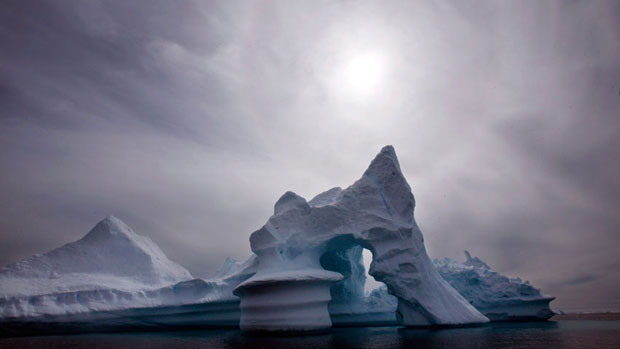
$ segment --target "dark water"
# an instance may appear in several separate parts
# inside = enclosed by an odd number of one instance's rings
[[[521,323],[496,323],[481,327],[444,329],[411,329],[395,327],[335,328],[323,333],[301,336],[252,335],[236,330],[215,330],[132,333],[82,334],[83,335],[0,338],[0,348],[16,347],[39,348],[61,347],[66,348],[113,348],[117,347],[142,348],[196,347],[215,348],[284,348],[289,347],[304,348],[345,347],[364,348],[496,348],[620,348],[620,321],[559,321],[557,322]]]

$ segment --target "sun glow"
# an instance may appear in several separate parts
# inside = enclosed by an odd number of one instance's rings
[[[374,52],[367,52],[354,57],[344,64],[342,76],[344,87],[349,93],[364,97],[378,90],[383,81],[385,74],[385,59],[381,54]]]

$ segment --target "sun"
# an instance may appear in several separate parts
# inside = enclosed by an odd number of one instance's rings
[[[385,59],[383,55],[377,52],[365,52],[352,57],[349,61],[344,64],[342,76],[344,87],[350,93],[364,97],[377,91],[383,82],[385,74]]]
[[[367,108],[384,104],[392,88],[389,78],[393,73],[393,62],[388,49],[375,47],[371,48],[357,48],[341,46],[331,56],[325,55],[331,59],[321,61],[321,68],[320,81],[325,83],[326,91],[333,105],[339,107],[348,108],[346,114],[352,114],[350,108],[358,107]]]

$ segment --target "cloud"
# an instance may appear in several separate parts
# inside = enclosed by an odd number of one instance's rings
[[[567,286],[583,284],[591,282],[597,279],[596,278],[596,277],[592,275],[584,275],[568,280],[564,281],[561,285],[562,286]]]
[[[249,255],[248,235],[264,223],[281,193],[291,189],[308,198],[332,186],[346,186],[358,178],[379,148],[393,143],[417,200],[416,216],[432,257],[458,257],[466,248],[499,271],[529,279],[539,287],[557,292],[559,306],[614,303],[613,290],[619,286],[614,273],[620,226],[619,134],[620,86],[620,5],[615,2],[416,3],[402,2],[239,2],[93,1],[86,2],[4,1],[0,6],[0,192],[0,263],[5,264],[79,238],[104,216],[116,214],[139,233],[151,236],[171,258],[188,267],[194,275],[209,276],[228,255],[242,259]],[[387,63],[385,82],[368,98],[351,98],[337,90],[339,72],[356,53],[381,52]],[[562,283],[592,273],[592,283]],[[583,286],[597,288],[588,294]]]

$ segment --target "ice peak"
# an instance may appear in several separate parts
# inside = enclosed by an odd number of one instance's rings
[[[227,257],[224,263],[216,272],[214,276],[214,278],[222,278],[230,274],[235,271],[235,266],[239,264],[239,262],[233,258]]]
[[[413,221],[413,210],[415,206],[415,201],[411,189],[406,180],[400,168],[399,162],[393,147],[388,145],[381,149],[381,150],[370,164],[363,176],[372,181],[378,188],[384,201],[390,215],[396,215],[405,221]]]
[[[188,271],[179,265],[169,260],[159,247],[148,237],[139,235],[119,219],[113,216],[109,216],[99,222],[81,239],[64,245],[41,255],[36,255],[17,262],[7,267],[4,272],[0,272],[0,276],[9,274],[15,277],[30,278],[61,279],[77,274],[84,274],[76,279],[67,279],[68,284],[81,287],[90,287],[98,283],[89,286],[89,275],[94,274],[115,278],[130,278],[137,282],[152,285],[162,285],[189,279],[191,275]],[[57,284],[64,284],[60,280]]]
[[[84,236],[84,239],[95,239],[99,237],[108,236],[124,236],[133,240],[137,235],[130,227],[118,218],[114,216],[110,215],[99,222]]]
[[[403,176],[400,167],[398,159],[394,149],[392,145],[385,145],[372,161],[367,169],[364,173],[364,176],[368,176],[374,179],[378,179],[396,175]]]
[[[330,189],[315,196],[309,203],[311,206],[316,207],[332,204],[342,195],[343,190],[339,187],[335,187]]]
[[[275,203],[274,208],[274,215],[294,208],[309,209],[309,205],[305,199],[297,194],[291,191],[287,191],[286,193],[281,196],[279,200]]]
[[[490,267],[483,261],[480,258],[476,257],[472,257],[469,251],[465,250],[464,252],[466,257],[466,261],[463,263],[466,265],[480,268],[490,270]]]
[[[468,250],[464,250],[464,253],[466,257],[466,261],[468,261],[472,259],[470,252]]]
[[[104,224],[109,227],[115,229],[120,229],[129,228],[123,221],[116,217],[112,215],[109,215],[101,221],[100,220],[99,224]]]
[[[395,151],[393,146],[391,145],[386,145],[381,149],[380,153],[384,153],[392,155],[394,157],[396,157]]]

